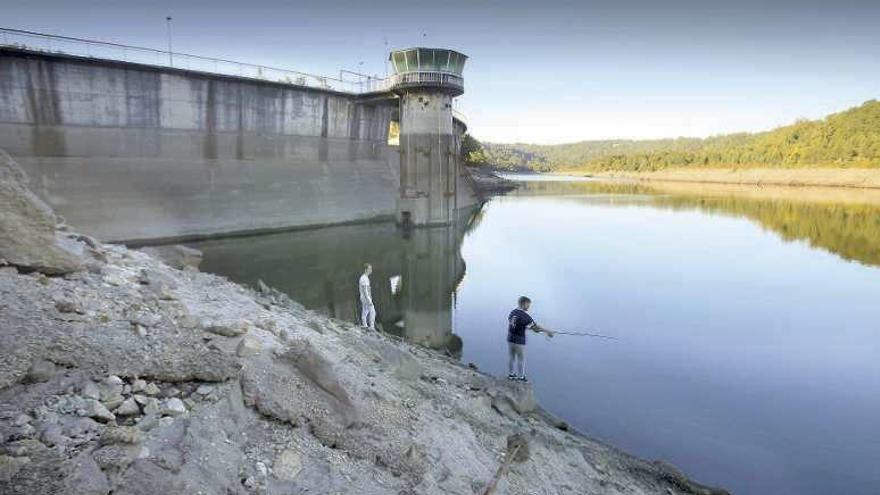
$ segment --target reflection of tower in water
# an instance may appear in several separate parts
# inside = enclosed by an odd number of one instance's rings
[[[461,339],[452,333],[452,304],[453,292],[464,274],[464,263],[460,255],[460,233],[454,228],[415,229],[404,241],[407,245],[402,254],[399,290],[394,294],[389,283],[390,304],[388,318],[382,318],[385,331],[405,337],[408,341],[429,347],[448,351],[454,355],[460,355],[462,346]]]
[[[385,332],[403,337],[412,342],[460,356],[462,342],[452,331],[453,293],[464,275],[465,267],[459,251],[463,235],[473,216],[450,225],[404,231],[391,222],[344,226],[243,238],[221,239],[195,244],[205,255],[203,270],[225,275],[238,282],[254,286],[259,278],[270,286],[285,292],[308,308],[346,321],[358,322],[360,314],[357,282],[364,262],[373,265],[371,280],[373,299],[377,309],[377,323]],[[397,290],[392,291],[392,279],[396,282]]]

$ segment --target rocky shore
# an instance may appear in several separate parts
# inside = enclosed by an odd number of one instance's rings
[[[58,218],[25,187],[26,179],[10,160],[0,160],[0,394],[0,493],[104,495],[165,494],[256,494],[331,493],[382,494],[481,493],[503,461],[511,437],[521,447],[507,473],[500,477],[497,494],[718,494],[727,492],[698,485],[667,463],[643,461],[573,431],[536,405],[530,385],[500,381],[438,354],[311,312],[270,287],[247,288],[197,270],[198,253],[176,248],[136,251],[57,228]]]

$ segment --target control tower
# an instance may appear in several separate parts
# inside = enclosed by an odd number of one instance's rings
[[[456,217],[459,178],[461,171],[460,138],[453,123],[452,104],[453,98],[464,93],[462,73],[467,56],[453,50],[432,48],[411,48],[391,52],[390,58],[394,73],[391,77],[391,90],[399,96],[400,134],[400,188],[397,206],[397,219],[400,224],[418,226],[450,224]]]

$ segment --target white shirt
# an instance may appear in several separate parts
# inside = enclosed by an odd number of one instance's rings
[[[359,290],[361,302],[364,304],[368,304],[372,305],[370,282],[370,280],[367,274],[362,274],[359,280]]]

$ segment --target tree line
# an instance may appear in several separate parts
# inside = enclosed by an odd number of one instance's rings
[[[651,171],[675,167],[880,167],[880,101],[870,100],[859,106],[815,121],[803,120],[767,132],[730,134],[705,138],[684,138],[649,140],[604,140],[555,145],[511,144],[481,143],[469,135],[462,142],[465,164],[488,166],[504,170],[545,172],[571,170],[598,171],[622,170],[631,171]]]

